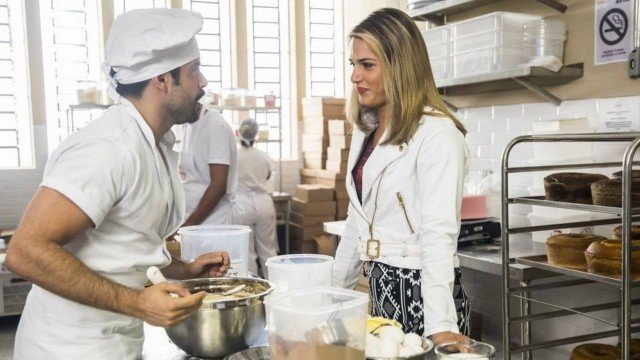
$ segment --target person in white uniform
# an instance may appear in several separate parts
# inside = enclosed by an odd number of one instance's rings
[[[206,224],[231,224],[231,203],[234,198],[238,183],[237,166],[237,149],[235,137],[232,129],[219,112],[205,109],[201,114],[200,119],[194,123],[185,124],[183,145],[180,157],[180,174],[182,178],[186,199],[186,209],[187,219],[183,226]]]
[[[197,121],[201,106],[197,103],[207,82],[199,70],[199,52],[195,37],[203,25],[200,14],[185,10],[147,9],[131,11],[119,16],[112,25],[106,48],[106,60],[102,69],[111,77],[118,104],[105,111],[103,115],[66,139],[52,154],[46,166],[41,186],[28,206],[8,249],[5,264],[7,268],[33,282],[16,334],[14,352],[15,360],[52,359],[140,359],[144,334],[142,322],[165,327],[175,326],[199,308],[206,292],[191,294],[180,285],[167,282],[145,288],[147,267],[159,266],[166,277],[177,279],[224,275],[229,266],[229,257],[225,252],[203,254],[188,265],[171,258],[164,240],[177,230],[184,218],[184,195],[178,172],[178,154],[172,151],[174,139],[170,129],[174,124]]]
[[[267,258],[277,255],[278,248],[276,236],[276,216],[273,201],[268,190],[268,184],[272,171],[271,160],[267,154],[253,147],[254,140],[258,132],[258,126],[256,120],[248,118],[242,121],[239,131],[241,146],[238,151],[239,187],[233,213],[234,224],[246,225],[252,227],[252,237],[249,250],[249,271],[255,274],[258,273],[257,261],[259,260],[260,268],[263,276],[267,276],[266,267]]]

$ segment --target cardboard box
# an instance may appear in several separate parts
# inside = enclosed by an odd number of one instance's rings
[[[333,179],[321,178],[316,176],[314,182],[312,183],[316,184],[325,185],[325,186],[335,188],[339,186],[344,186],[345,180],[346,179]]]
[[[340,162],[344,162],[348,161],[349,149],[337,148],[329,146],[326,150],[327,156],[327,160],[337,161]]]
[[[328,121],[328,133],[334,135],[345,135],[350,134],[352,130],[352,126],[351,123],[345,120],[333,120],[333,119]]]
[[[346,199],[342,198],[341,199],[337,199],[336,204],[336,209],[337,209],[336,213],[336,217],[342,219],[347,217],[347,213],[349,204],[349,200],[347,197]]]
[[[172,257],[176,259],[181,259],[181,243],[178,241],[166,241],[166,247]]]
[[[312,98],[306,98],[302,99],[302,108],[304,117],[315,116],[322,116],[334,119],[345,119],[344,109],[345,105],[345,99],[341,98],[331,98],[327,97],[323,98],[316,97]]]
[[[292,240],[290,244],[292,252],[296,253],[311,254],[317,254],[317,244],[314,240],[310,240],[306,241],[295,239],[290,239]]]
[[[327,235],[319,235],[314,237],[314,239],[317,245],[317,253],[320,254],[324,255],[333,256],[335,255],[335,251],[333,247],[333,241],[331,236]]]
[[[333,201],[334,195],[334,190],[335,189],[320,185],[314,185],[305,184],[301,185],[297,185],[295,192],[295,198],[305,202],[318,202]]]
[[[310,157],[303,155],[303,164],[304,168],[322,170],[323,168],[323,164],[324,160],[322,158]]]
[[[346,173],[342,173],[331,170],[317,170],[315,174],[317,178],[329,179],[331,180],[336,179],[340,179],[344,180],[346,177]]]
[[[316,173],[320,170],[303,168],[300,171],[301,176],[314,177],[316,177]]]
[[[328,130],[328,122],[322,121],[319,122],[315,121],[306,122],[308,121],[303,121],[300,126],[303,134],[322,134],[324,138],[328,139],[329,135]]]
[[[346,183],[344,188],[340,187],[335,188],[334,192],[335,194],[335,199],[348,199],[348,193],[346,190]]]
[[[330,135],[329,138],[329,146],[332,147],[336,148],[347,149],[350,147],[351,143],[351,135]]]
[[[337,172],[346,175],[348,164],[346,161],[342,162],[340,162],[332,160],[327,160],[325,166],[326,170],[329,170]]]
[[[328,142],[330,137],[325,135],[321,132],[314,132],[312,133],[303,133],[301,137],[302,138],[302,142],[315,141],[319,141]]]
[[[335,217],[333,214],[329,215],[323,215],[307,216],[300,214],[291,212],[290,217],[290,222],[293,223],[304,226],[323,226],[323,222],[328,222],[335,221]]]
[[[293,198],[291,204],[291,211],[305,216],[310,215],[335,215],[336,207],[336,201],[314,202],[305,202],[297,198]]]
[[[315,176],[307,176],[301,175],[300,179],[302,185],[303,184],[317,184],[317,181]]]
[[[290,234],[291,238],[294,238],[298,240],[306,241],[313,240],[314,236],[320,235],[324,233],[323,226],[308,226],[304,227],[301,225],[293,223],[290,223]]]
[[[316,140],[303,140],[302,145],[302,151],[305,152],[325,152],[325,149],[328,147],[329,143],[328,141],[319,139],[314,139]]]

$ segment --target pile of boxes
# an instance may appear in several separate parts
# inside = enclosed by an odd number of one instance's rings
[[[308,169],[319,170],[324,168],[327,157],[327,148],[329,145],[329,120],[334,119],[345,119],[344,112],[344,99],[332,98],[306,98],[302,100],[303,117],[302,126],[302,140],[301,144],[303,160],[303,168]]]
[[[290,227],[291,248],[293,252],[306,253],[316,253],[319,247],[313,237],[323,234],[323,222],[335,221],[335,215],[336,203],[334,200],[334,189],[325,186],[314,184],[302,184],[297,186],[294,197],[291,204]]]

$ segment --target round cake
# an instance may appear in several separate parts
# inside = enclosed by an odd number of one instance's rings
[[[587,270],[587,265],[585,255],[585,251],[592,242],[607,239],[601,236],[589,234],[559,234],[549,237],[546,241],[546,246],[548,261],[550,264],[567,268],[579,270]]]
[[[591,185],[591,191],[593,199],[593,204],[596,205],[618,207],[622,207],[622,180],[618,179],[607,179],[594,182]],[[632,188],[631,201],[633,207],[640,206],[640,181],[632,181]]]
[[[620,279],[622,266],[621,259],[622,241],[608,239],[593,242],[585,252],[588,272]],[[634,250],[632,253],[631,262],[632,280],[640,280],[640,250]],[[632,240],[631,247],[640,247],[640,240]]]
[[[619,349],[612,345],[593,343],[589,343],[587,344],[583,344],[578,346],[573,349],[570,356],[570,360],[591,360],[595,359],[602,360],[616,360],[620,359],[620,353]]]
[[[572,172],[557,173],[544,177],[545,197],[548,200],[587,204],[592,204],[592,199],[590,185],[594,182],[601,180],[608,179],[606,175]]]
[[[632,225],[631,228],[631,238],[634,240],[640,240],[640,226]],[[622,239],[622,226],[619,226],[614,229],[614,238],[619,240]]]
[[[640,339],[631,339],[630,344],[630,351],[631,355],[632,355],[640,353]],[[620,351],[621,347],[621,343],[618,343],[617,347]]]

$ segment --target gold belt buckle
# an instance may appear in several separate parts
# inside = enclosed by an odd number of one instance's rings
[[[375,259],[379,258],[380,254],[380,241],[371,239],[366,242],[366,255],[371,259]]]

